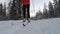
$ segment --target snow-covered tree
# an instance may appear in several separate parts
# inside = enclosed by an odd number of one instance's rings
[[[54,17],[54,11],[52,3],[49,1],[49,16],[50,18]]]
[[[4,7],[3,16],[6,16],[6,2],[4,2]]]
[[[57,9],[57,3],[58,1],[57,0],[53,0],[54,8],[54,14],[56,18],[57,16],[57,12],[58,14]]]
[[[3,7],[2,2],[0,5],[0,14],[2,17]]]
[[[39,12],[36,13],[36,19],[42,19],[42,13],[39,9]]]
[[[57,7],[57,14],[59,18],[60,16],[60,0],[58,0]]]
[[[21,4],[20,6],[20,0],[15,0],[11,1],[11,2],[10,6],[11,5],[10,9],[9,13],[10,11],[10,19],[17,19],[21,18],[21,6],[20,8]]]
[[[44,4],[43,14],[43,18],[48,18],[47,8],[45,2]]]

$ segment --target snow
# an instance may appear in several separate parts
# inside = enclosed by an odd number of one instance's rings
[[[60,34],[60,18],[52,18],[54,19],[50,19],[38,20],[37,21],[31,20],[31,22],[29,24],[24,27],[23,27],[22,23],[23,24],[22,20],[14,20],[4,21],[0,21],[0,34]],[[27,22],[28,21],[24,22],[27,23]]]

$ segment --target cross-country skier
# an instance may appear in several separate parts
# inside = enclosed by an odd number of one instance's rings
[[[30,11],[29,13],[30,5],[30,0],[21,0],[21,4],[23,8],[22,7],[23,11],[23,20],[24,18],[23,22],[25,22],[26,18],[26,11],[27,13],[27,19],[29,23],[30,21]]]

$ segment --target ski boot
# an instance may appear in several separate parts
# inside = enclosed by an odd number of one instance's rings
[[[25,22],[25,19],[22,21]]]
[[[30,19],[28,19],[28,23],[30,23]]]

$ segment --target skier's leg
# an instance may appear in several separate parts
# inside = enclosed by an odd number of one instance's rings
[[[29,6],[27,5],[25,7],[27,8],[24,9],[26,10],[25,13],[26,13],[26,11],[27,11],[27,20],[28,20],[28,23],[22,25],[25,26],[30,22],[30,12],[29,12]],[[26,9],[27,9],[27,10]],[[25,16],[26,16],[26,15]]]
[[[30,22],[30,5],[27,5],[27,12],[28,22]]]
[[[28,4],[27,7],[27,17],[30,18],[30,8]]]
[[[25,17],[26,19],[25,15],[26,17],[26,8],[27,7],[23,6],[23,22],[25,22]]]

